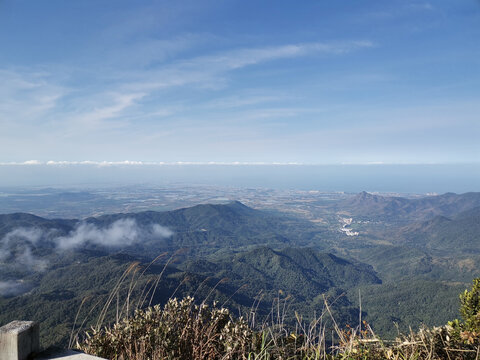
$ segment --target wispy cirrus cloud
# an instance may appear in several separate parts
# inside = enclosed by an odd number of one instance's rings
[[[1,99],[0,106],[3,114],[9,113],[13,115],[21,108],[28,109],[28,113],[40,115],[44,112],[54,109],[62,97],[72,91],[69,109],[77,116],[81,116],[92,121],[106,119],[116,116],[139,100],[148,95],[149,91],[204,82],[210,82],[218,80],[217,76],[248,66],[281,59],[306,56],[314,54],[326,54],[337,55],[375,46],[371,41],[348,41],[325,43],[320,42],[249,48],[244,48],[217,52],[213,54],[178,60],[169,64],[162,63],[157,66],[151,66],[147,69],[135,70],[131,69],[116,73],[104,74],[105,69],[100,67],[99,79],[106,77],[110,80],[104,87],[99,84],[92,89],[87,89],[90,96],[73,84],[68,85],[61,84],[65,76],[56,77],[56,71],[45,66],[38,71],[21,69],[12,70],[0,69],[0,78],[4,86],[0,90]],[[82,70],[76,75],[77,68],[72,68],[69,76],[74,84],[75,76],[83,76]],[[75,109],[80,110],[85,110],[80,114],[75,114]],[[98,103],[110,102],[111,104],[102,106]],[[91,68],[88,73],[96,73]],[[156,45],[162,47],[162,43]]]
[[[141,135],[150,136],[166,133],[173,128],[187,130],[179,127],[182,122],[189,124],[196,123],[202,118],[188,113],[188,109],[197,108],[205,112],[211,112],[215,104],[209,99],[199,103],[187,98],[182,104],[182,96],[175,96],[179,104],[166,103],[164,97],[172,96],[177,91],[200,93],[206,91],[233,86],[233,73],[243,68],[278,60],[317,55],[329,55],[336,56],[376,46],[371,41],[345,41],[341,42],[317,42],[225,50],[199,56],[158,63],[152,62],[140,68],[88,68],[88,86],[84,86],[84,69],[63,67],[61,75],[52,67],[45,66],[39,71],[21,69],[11,70],[0,70],[0,76],[5,79],[0,106],[1,116],[0,121],[4,124],[0,138],[7,148],[21,143],[17,158],[3,158],[4,162],[22,163],[22,150],[34,145],[40,152],[49,148],[48,153],[40,158],[51,157],[58,148],[69,148],[72,153],[96,149],[97,154],[105,149],[106,143],[116,142],[114,146],[118,148],[122,142],[131,137],[132,130]],[[283,118],[296,115],[284,106],[275,110],[275,103],[281,101],[278,97],[264,94],[259,96],[226,99],[220,107],[241,109],[257,103],[272,103],[267,109],[247,117],[259,119],[275,116]],[[155,120],[166,117],[175,119],[161,126],[155,126]],[[108,134],[106,139],[100,134]],[[116,152],[112,146],[109,151]],[[89,146],[84,142],[89,139]],[[105,157],[111,158],[108,153]]]
[[[76,135],[78,131],[87,132],[94,130],[100,130],[104,128],[111,129],[117,127],[122,127],[127,125],[125,121],[122,121],[126,111],[137,104],[137,102],[147,95],[144,93],[109,93],[105,94],[98,94],[98,97],[104,99],[101,103],[95,103],[94,107],[72,114],[67,114],[67,119],[61,119],[60,121],[67,121],[68,123],[67,129],[70,129],[69,133]]]
[[[264,62],[287,58],[305,56],[316,53],[321,54],[342,54],[361,49],[375,46],[371,41],[348,41],[350,42],[326,43],[320,43],[322,42],[294,44],[247,49],[240,49],[216,55],[197,58],[192,63],[195,65],[217,65],[217,69],[224,70],[232,70]]]
[[[0,69],[0,82],[2,85],[0,88],[0,122],[6,124],[11,122],[8,120],[27,122],[40,118],[51,110],[55,109],[62,97],[68,93],[68,89],[54,81],[52,81],[51,74],[41,70]]]
[[[126,83],[127,88],[140,90],[151,90],[195,84],[214,87],[219,83],[224,84],[221,77],[233,71],[249,66],[277,60],[298,57],[302,57],[315,54],[338,55],[376,46],[373,42],[364,40],[362,41],[353,41],[326,43],[316,42],[254,48],[244,48],[216,53],[211,55],[200,56],[190,59],[178,61],[174,64],[144,73],[138,77],[151,81]]]
[[[284,95],[274,95],[252,94],[247,95],[240,95],[225,97],[218,98],[214,100],[204,103],[203,107],[207,108],[218,109],[223,109],[240,108],[267,103],[276,102],[283,100],[288,97]]]
[[[418,2],[416,3],[412,3],[407,5],[407,8],[412,10],[416,10],[431,11],[435,9],[433,5],[431,3],[427,2]]]

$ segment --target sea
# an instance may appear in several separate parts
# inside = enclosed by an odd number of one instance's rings
[[[257,188],[312,190],[330,192],[356,192],[365,191],[374,192],[430,194],[451,192],[460,193],[480,191],[480,163],[476,164],[411,164],[327,165],[305,165],[289,164],[259,165],[191,164],[144,165],[113,165],[109,166],[91,165],[0,165],[0,186],[6,187],[41,186],[59,187],[64,186],[108,186],[146,184],[166,185],[170,184],[183,185],[210,185]]]

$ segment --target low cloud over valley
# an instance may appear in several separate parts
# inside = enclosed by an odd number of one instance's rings
[[[158,224],[139,225],[135,219],[129,218],[123,218],[115,221],[107,226],[103,227],[84,221],[78,223],[73,230],[64,235],[60,235],[60,231],[56,229],[47,230],[35,227],[19,227],[9,232],[0,239],[0,269],[6,275],[8,269],[23,273],[42,272],[47,268],[49,262],[38,254],[40,248],[45,255],[45,251],[55,251],[60,253],[64,251],[78,249],[90,245],[97,245],[109,248],[119,248],[131,246],[144,240],[168,238],[174,234],[171,230]],[[20,280],[0,278],[0,296],[14,296],[30,290],[30,286]]]
[[[141,228],[134,219],[127,218],[115,221],[109,226],[104,228],[100,228],[90,223],[82,222],[72,231],[66,236],[56,238],[55,241],[58,248],[63,250],[81,247],[86,244],[93,244],[108,247],[118,247],[129,246],[145,238],[164,238],[169,237],[174,233],[168,229],[158,224],[152,224]]]

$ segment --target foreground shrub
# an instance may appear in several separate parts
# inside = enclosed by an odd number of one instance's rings
[[[310,337],[288,333],[283,324],[277,323],[271,326],[265,326],[259,331],[253,331],[244,319],[232,317],[228,309],[209,306],[205,304],[196,305],[193,298],[187,297],[182,300],[170,299],[163,308],[158,305],[142,310],[136,310],[134,316],[121,320],[113,325],[95,328],[86,333],[82,342],[77,343],[77,348],[87,353],[109,359],[183,359],[187,360],[194,359],[284,359],[291,358],[320,359],[325,352],[324,343],[314,336],[313,328],[309,328]]]
[[[247,347],[251,342],[252,333],[245,321],[241,319],[233,320],[227,309],[211,308],[205,304],[195,305],[191,296],[179,301],[175,299],[170,299],[163,309],[159,305],[143,310],[137,310],[133,317],[121,321],[110,327],[105,327],[100,330],[93,330],[87,334],[83,343],[78,345],[79,349],[91,354],[111,359],[200,359],[235,358],[248,351]]]
[[[224,359],[267,360],[282,359],[321,360],[401,360],[480,360],[480,279],[475,279],[472,289],[461,294],[461,311],[464,321],[456,320],[445,326],[430,328],[425,327],[416,332],[411,331],[409,335],[402,335],[394,341],[388,342],[378,338],[368,324],[364,323],[355,329],[348,327],[344,330],[339,329],[332,316],[336,338],[335,345],[328,344],[325,337],[326,329],[322,317],[313,321],[310,325],[303,325],[299,317],[296,331],[290,332],[281,320],[267,324],[256,330],[252,329],[243,318],[234,319],[227,309],[208,306],[204,303],[196,305],[190,296],[182,300],[170,299],[163,308],[158,305],[142,310],[137,310],[133,316],[120,320],[112,326],[98,327],[86,333],[84,341],[77,344],[78,348],[88,353],[109,359],[136,360],[159,359],[182,360]],[[328,304],[325,302],[326,312],[331,316]]]
[[[407,335],[402,335],[394,341],[386,342],[371,335],[367,337],[356,336],[352,338],[349,345],[339,349],[336,354],[338,359],[348,359],[355,360],[359,359],[372,360],[381,360],[385,359],[392,360],[468,360],[480,359],[480,348],[457,340],[452,336],[453,332],[453,328],[448,326],[430,328],[424,327],[417,332],[412,331]]]
[[[458,342],[462,342],[464,345],[478,348],[480,345],[480,278],[473,279],[473,285],[471,290],[466,290],[459,296],[460,300],[460,311],[463,321],[456,319],[448,323],[448,325],[451,329],[452,337]]]

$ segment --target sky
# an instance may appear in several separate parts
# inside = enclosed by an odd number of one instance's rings
[[[22,165],[135,164],[217,163],[222,164],[465,164],[480,163],[480,0],[418,0],[282,1],[229,0],[155,1],[93,0],[71,1],[0,0],[0,166]]]

